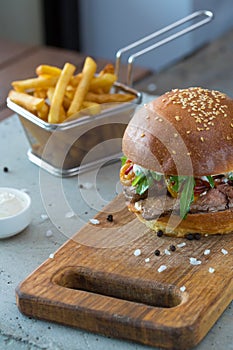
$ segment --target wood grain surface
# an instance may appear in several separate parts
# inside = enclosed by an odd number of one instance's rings
[[[87,223],[73,238],[68,240],[53,256],[46,261],[17,287],[16,292],[17,304],[21,312],[28,316],[56,322],[113,337],[131,340],[153,346],[171,349],[189,349],[199,343],[233,299],[233,244],[232,235],[203,237],[199,240],[178,239],[164,236],[159,237],[144,226],[126,208],[121,194],[97,215],[100,224]],[[194,266],[189,263],[191,257],[201,261],[200,265]],[[106,220],[109,214],[113,214],[113,222]],[[157,271],[163,264],[167,268],[161,272]],[[136,257],[134,253],[138,248],[142,253]],[[159,257],[154,254],[155,250],[160,250]],[[175,246],[175,251],[170,250],[171,245]],[[214,269],[213,273],[209,272],[210,268]],[[179,243],[186,243],[182,247]]]

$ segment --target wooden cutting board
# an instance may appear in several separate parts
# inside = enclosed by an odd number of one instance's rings
[[[88,223],[71,239],[66,242],[53,256],[46,261],[16,288],[17,304],[21,312],[29,316],[56,322],[113,337],[127,339],[146,344],[171,349],[188,349],[200,342],[233,298],[233,234],[222,236],[207,236],[197,240],[177,239],[169,237],[158,237],[137,220],[125,207],[124,200],[121,194],[96,216],[100,224]],[[190,257],[202,262],[198,265],[190,265]],[[113,214],[113,222],[106,220],[109,214]],[[134,253],[138,248],[142,253],[136,257]],[[163,272],[158,271],[162,265],[167,266]],[[154,254],[156,249],[160,250],[159,257]],[[176,247],[175,251],[170,251],[171,244]],[[209,272],[209,268],[215,269],[213,273]]]

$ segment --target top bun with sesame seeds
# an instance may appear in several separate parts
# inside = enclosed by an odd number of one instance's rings
[[[204,176],[225,173],[233,170],[233,100],[223,93],[216,91],[212,91],[198,87],[183,89],[175,89],[166,93],[142,108],[145,110],[139,110],[131,120],[125,132],[123,139],[123,152],[127,157],[143,167],[170,175],[175,175],[182,172],[182,175],[187,175]],[[192,166],[186,158],[190,158]],[[151,156],[147,156],[149,151]],[[187,164],[182,164],[185,160]]]
[[[120,177],[129,210],[135,212],[140,220],[152,229],[164,229],[169,226],[170,233],[173,226],[172,235],[183,236],[188,232],[205,234],[228,233],[233,231],[233,99],[221,92],[197,87],[191,87],[184,89],[174,89],[155,99],[137,110],[126,128],[122,142],[122,148],[125,156],[120,173]],[[215,220],[220,215],[222,220]],[[205,221],[205,225],[200,223]]]

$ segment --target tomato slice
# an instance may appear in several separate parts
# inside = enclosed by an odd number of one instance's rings
[[[194,195],[197,196],[206,191],[210,189],[210,185],[209,182],[206,181],[198,178],[195,179]]]

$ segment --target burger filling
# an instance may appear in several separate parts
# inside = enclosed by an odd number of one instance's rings
[[[123,190],[129,209],[132,211],[141,213],[145,220],[149,220],[156,219],[157,217],[171,214],[171,212],[179,214],[181,218],[185,218],[187,214],[202,213],[222,211],[233,207],[233,172],[218,175],[197,177],[187,176],[164,175],[144,168],[135,164],[125,157],[122,157],[122,166],[120,172],[120,179],[123,186]]]

